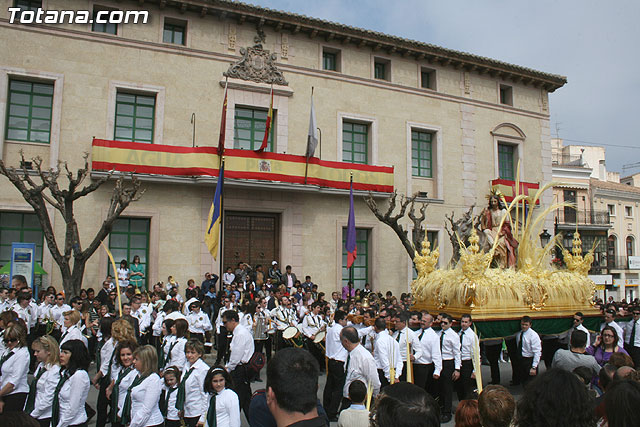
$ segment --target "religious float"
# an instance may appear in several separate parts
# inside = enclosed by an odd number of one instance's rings
[[[533,319],[533,328],[542,335],[559,335],[571,328],[574,313],[580,311],[585,315],[584,325],[590,330],[599,330],[601,319],[600,311],[594,307],[595,283],[587,276],[593,259],[593,248],[583,255],[580,234],[575,230],[571,251],[562,248],[565,267],[550,266],[550,255],[560,236],[556,236],[543,248],[538,237],[546,216],[563,204],[553,205],[541,212],[523,207],[536,205],[543,192],[555,184],[550,183],[540,189],[533,195],[516,194],[508,205],[504,195],[494,188],[489,196],[489,206],[485,208],[477,221],[472,216],[470,230],[466,239],[458,237],[459,257],[446,268],[437,269],[439,249],[432,250],[429,242],[425,238],[420,252],[415,255],[414,262],[419,275],[412,285],[416,309],[425,309],[432,313],[446,312],[457,318],[464,314],[471,314],[480,339],[500,338],[512,335],[520,329],[520,317],[527,315]],[[521,188],[517,182],[514,189]]]

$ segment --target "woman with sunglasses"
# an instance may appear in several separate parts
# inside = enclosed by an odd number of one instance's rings
[[[603,366],[607,363],[614,352],[618,352],[628,354],[626,350],[618,345],[618,332],[611,326],[605,326],[602,330],[600,335],[597,336],[594,343],[586,349],[585,353],[594,356],[599,365]]]
[[[22,411],[28,394],[29,388],[27,382],[27,377],[30,360],[30,354],[27,345],[27,330],[22,321],[18,321],[9,325],[4,332],[4,340],[6,348],[0,359],[0,413]]]
[[[69,340],[61,345],[60,358],[60,363],[62,370],[60,377],[53,394],[51,427],[61,427],[80,426],[85,427],[88,419],[85,406],[90,387],[90,379],[87,370],[90,364],[90,358],[84,342],[80,340]]]
[[[52,401],[54,392],[60,377],[60,372],[59,357],[60,351],[57,341],[49,335],[45,335],[36,339],[32,345],[36,359],[39,363],[36,369],[33,381],[30,387],[28,398],[25,407],[25,412],[29,414],[38,421],[41,427],[50,427],[52,410]]]

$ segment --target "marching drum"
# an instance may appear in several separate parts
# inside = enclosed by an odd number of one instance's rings
[[[288,341],[292,346],[299,348],[303,346],[303,341],[299,329],[293,326],[290,326],[283,330],[282,336],[284,340]]]
[[[254,325],[254,340],[265,340],[268,338],[267,335],[268,324],[267,326],[268,319],[263,316],[257,316]]]

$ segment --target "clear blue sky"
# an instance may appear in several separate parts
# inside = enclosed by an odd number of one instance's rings
[[[607,150],[607,166],[609,170],[622,172],[623,165],[640,162],[640,139],[635,127],[640,120],[640,47],[640,0],[609,1],[577,0],[523,2],[510,0],[408,0],[404,1],[366,0],[327,0],[320,2],[285,0],[254,0],[249,3],[382,32],[488,57],[548,72],[567,76],[569,83],[550,96],[552,136],[558,131],[567,144],[606,145]],[[626,175],[640,172],[638,167],[627,171]]]

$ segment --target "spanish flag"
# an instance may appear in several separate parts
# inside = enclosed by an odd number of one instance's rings
[[[256,150],[253,151],[257,152],[263,152],[267,147],[268,143],[269,135],[271,128],[273,117],[273,87],[272,85],[270,96],[270,105],[267,116],[265,126],[265,131],[262,143],[260,147]]]
[[[223,186],[224,162],[222,162],[213,202],[208,215],[207,226],[207,230],[205,234],[205,242],[214,259],[217,260],[218,247],[219,245],[220,229],[222,222],[222,196]]]

